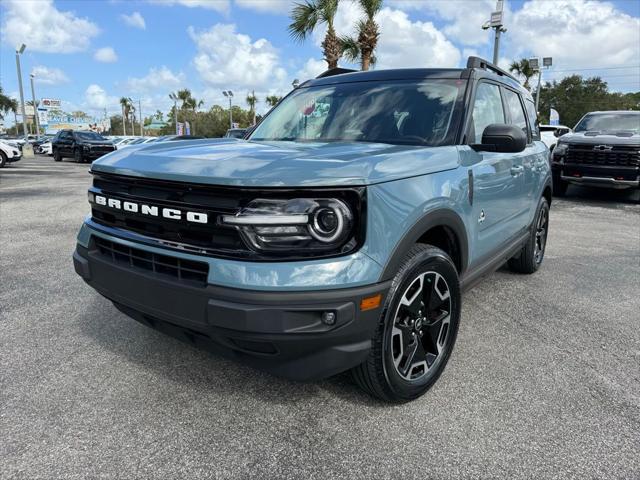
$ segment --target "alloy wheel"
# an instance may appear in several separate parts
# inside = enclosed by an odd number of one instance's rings
[[[443,276],[436,272],[430,271],[421,274],[413,280],[404,292],[396,310],[390,339],[391,343],[390,350],[396,372],[405,380],[414,381],[423,377],[444,355],[443,350],[447,342],[452,308],[451,297],[449,287]]]
[[[546,244],[547,235],[548,229],[548,209],[543,207],[540,210],[537,223],[536,224],[535,240],[534,251],[534,259],[536,264],[540,264],[543,260]]]

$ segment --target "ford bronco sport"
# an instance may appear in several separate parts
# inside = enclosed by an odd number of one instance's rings
[[[409,69],[347,73],[343,70],[330,71],[296,88],[274,108],[245,140],[220,139],[151,144],[132,151],[115,151],[92,164],[93,184],[88,193],[91,212],[80,229],[74,261],[77,274],[124,313],[145,324],[283,376],[301,380],[319,379],[351,369],[356,382],[371,394],[388,401],[406,401],[422,395],[440,376],[452,351],[460,320],[461,292],[507,261],[515,272],[534,273],[543,261],[548,227],[551,181],[547,147],[540,141],[531,95],[511,75],[474,56],[463,69]]]

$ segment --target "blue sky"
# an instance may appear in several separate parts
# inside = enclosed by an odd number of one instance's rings
[[[117,99],[123,95],[142,99],[144,111],[167,110],[170,105],[168,92],[186,86],[208,106],[223,103],[222,89],[233,89],[240,103],[248,91],[255,90],[260,99],[270,93],[285,94],[294,78],[305,79],[322,71],[324,65],[319,45],[323,32],[319,32],[303,44],[292,41],[287,32],[288,16],[293,0],[167,0],[127,1],[3,0],[1,8],[2,45],[0,51],[0,80],[5,92],[16,96],[18,90],[14,57],[15,45],[21,42],[28,44],[22,62],[27,98],[31,96],[28,87],[28,73],[35,72],[38,97],[61,98],[67,110],[79,109],[93,113],[107,109],[111,114],[118,111]],[[501,64],[507,64],[511,59],[533,55],[554,56],[554,68],[545,74],[546,78],[560,78],[567,74],[602,75],[614,91],[640,91],[640,0],[621,0],[610,2],[586,0],[506,0],[505,20],[508,31],[502,39]],[[382,30],[377,68],[424,66],[461,66],[469,54],[492,57],[492,35],[479,29],[495,5],[495,0],[387,0],[378,20]],[[361,14],[356,3],[349,0],[341,0],[336,26],[339,34],[348,34]]]

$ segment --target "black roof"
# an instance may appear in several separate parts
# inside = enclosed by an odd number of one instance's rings
[[[339,68],[326,71],[316,78],[303,83],[301,87],[328,85],[346,83],[372,81],[415,80],[428,79],[467,79],[473,74],[478,78],[489,78],[497,80],[525,93],[530,94],[512,75],[487,61],[477,57],[469,57],[466,68],[414,68],[356,71]]]

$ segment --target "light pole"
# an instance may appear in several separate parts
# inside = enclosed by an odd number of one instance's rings
[[[234,128],[233,127],[232,110],[232,104],[233,92],[230,90],[226,91],[223,91],[223,95],[228,98],[229,102],[229,113],[230,129]]]
[[[22,81],[20,60],[20,56],[26,48],[26,44],[21,44],[21,46],[16,49],[16,58],[17,74],[18,78],[21,107],[23,130],[25,141],[27,138],[27,134],[26,119],[24,98]]]
[[[176,136],[178,133],[178,117],[177,102],[178,98],[177,94],[172,92],[169,96],[173,101],[174,99],[174,110],[175,126],[175,130]]]
[[[34,86],[34,78],[35,76],[32,72],[30,75],[30,80],[32,96],[32,99],[34,111],[34,119],[36,127],[36,139],[39,140],[39,133],[40,129],[38,113],[37,105]]]
[[[298,78],[294,79],[292,83],[292,87],[295,89],[299,87],[300,83],[298,79],[296,79]]]
[[[533,58],[529,60],[529,64],[532,69],[538,71],[538,83],[536,93],[536,99],[535,106],[536,112],[538,112],[539,104],[541,89],[541,79],[542,69],[539,63],[539,58]],[[543,57],[543,62],[542,67],[548,68],[552,66],[552,57]]]
[[[497,66],[499,59],[500,34],[508,31],[503,25],[503,6],[504,0],[497,0],[496,9],[493,13],[492,11],[490,20],[486,22],[481,26],[484,31],[492,27],[495,31],[493,57],[493,64]]]

